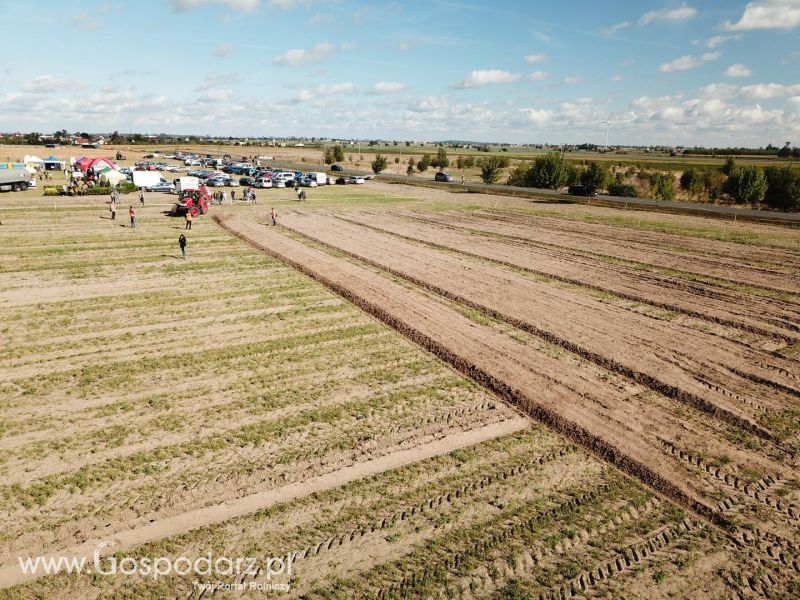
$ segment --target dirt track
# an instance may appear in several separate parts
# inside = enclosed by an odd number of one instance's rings
[[[487,217],[473,215],[454,218],[450,215],[441,215],[436,219],[443,223],[453,223],[489,232],[516,236],[529,241],[553,247],[588,253],[598,256],[652,265],[659,268],[681,271],[699,276],[712,277],[736,283],[762,287],[788,293],[796,293],[800,285],[800,276],[796,275],[797,258],[794,253],[785,253],[789,260],[789,271],[776,265],[753,266],[736,257],[730,257],[721,253],[717,255],[696,254],[667,246],[669,239],[652,244],[610,237],[595,237],[592,228],[597,226],[580,223],[560,224],[558,229],[542,225],[526,216],[510,215]]]
[[[703,333],[644,316],[582,295],[505,271],[352,225],[320,216],[290,215],[283,221],[293,229],[448,296],[483,310],[534,333],[601,366],[631,377],[655,390],[682,400],[765,437],[777,432],[768,432],[757,424],[762,411],[748,404],[746,398],[755,398],[769,410],[781,412],[794,407],[794,398],[800,396],[794,376],[792,362]]]
[[[690,315],[712,322],[731,326],[747,331],[780,338],[792,342],[800,340],[800,306],[771,301],[759,296],[699,282],[688,282],[684,280],[608,262],[511,239],[481,234],[477,231],[427,220],[424,214],[412,213],[396,215],[357,213],[344,213],[341,218],[405,237],[529,270],[533,273],[555,278],[567,283],[585,286],[623,298]]]
[[[534,417],[565,434],[598,455],[715,522],[729,525],[725,510],[714,499],[746,485],[732,474],[738,470],[756,473],[766,481],[781,481],[789,476],[796,463],[777,446],[762,440],[759,452],[729,441],[749,429],[761,430],[752,420],[757,413],[748,403],[732,401],[724,394],[704,395],[697,406],[685,406],[675,398],[647,389],[620,373],[612,377],[598,359],[587,365],[580,353],[552,354],[540,345],[548,336],[527,343],[514,340],[490,327],[471,320],[446,301],[426,294],[422,290],[399,284],[369,266],[334,256],[282,235],[281,230],[256,225],[235,218],[219,220],[224,227],[321,282],[410,337]],[[526,283],[510,274],[491,273],[472,263],[455,273],[452,257],[431,255],[430,249],[406,247],[392,239],[393,257],[380,254],[387,267],[408,269],[417,281],[434,272],[438,282],[468,284],[481,291],[482,302],[507,308],[522,307],[520,314],[539,315],[549,308],[524,304],[524,298],[548,296],[549,291],[538,288],[516,297],[514,291]],[[706,359],[692,358],[687,352],[707,353],[716,359],[745,361],[755,351],[700,338],[678,356],[656,348],[652,354],[664,363],[637,361],[659,369],[658,375],[681,377],[688,388],[691,380],[680,366],[710,366]],[[307,215],[286,217],[283,222],[294,229],[364,253],[383,253],[380,236],[367,230],[349,231],[346,223],[332,231],[328,219]],[[613,331],[603,328],[611,321],[633,328],[630,339],[642,344],[656,343],[647,334],[678,335],[658,322],[655,330],[622,312],[601,314],[605,307],[589,305],[597,320],[588,327],[599,343],[607,335],[620,335],[620,343],[603,347],[606,353],[618,352],[627,339],[623,327]],[[796,539],[798,507],[784,503],[764,517],[764,502],[744,494],[740,502],[760,504],[761,516],[750,519],[760,529],[780,531]],[[564,319],[571,298],[558,297],[551,309],[558,320],[572,325],[564,334],[588,344],[592,338],[575,326],[576,313]],[[777,404],[791,404],[790,396],[733,374],[739,385],[756,385]],[[726,456],[733,459],[728,468],[719,468],[699,457]],[[705,394],[708,388],[696,388]]]

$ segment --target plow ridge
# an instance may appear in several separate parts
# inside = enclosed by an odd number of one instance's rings
[[[779,339],[787,343],[794,343],[800,338],[782,332],[767,329],[735,319],[725,317],[661,300],[649,296],[628,292],[582,279],[561,275],[550,270],[535,269],[521,264],[450,246],[425,240],[336,214],[337,218],[348,223],[366,228],[411,242],[423,244],[436,249],[455,252],[478,259],[489,261],[496,264],[525,271],[533,274],[550,278],[572,285],[580,286],[599,292],[611,294],[619,298],[650,305],[654,307],[683,314],[713,323],[772,338]],[[762,315],[762,319],[777,327],[800,332],[800,325],[777,320],[765,319]],[[693,292],[702,297],[712,296],[706,290],[700,289]]]
[[[316,243],[335,250],[371,266],[406,280],[416,285],[455,302],[483,312],[496,319],[503,321],[578,355],[601,367],[624,376],[661,394],[679,401],[708,414],[728,424],[733,425],[780,446],[782,442],[769,431],[748,419],[695,394],[659,380],[651,375],[635,370],[608,357],[591,351],[573,342],[488,306],[471,300],[436,285],[357,254],[335,246],[306,233],[293,230]],[[741,371],[737,375],[753,380],[753,376]],[[780,383],[774,382],[771,387],[784,391]],[[757,383],[765,383],[770,380],[758,378]]]
[[[620,451],[615,445],[556,413],[540,405],[523,392],[498,379],[480,367],[371,302],[355,293],[351,290],[301,262],[272,249],[268,245],[255,240],[238,229],[230,218],[214,215],[213,219],[222,227],[249,244],[286,263],[313,279],[319,282],[377,319],[383,322],[451,365],[457,370],[530,416],[562,434],[598,457],[642,481],[654,489],[719,526],[730,528],[727,519],[707,505],[691,497],[678,486],[644,464]]]

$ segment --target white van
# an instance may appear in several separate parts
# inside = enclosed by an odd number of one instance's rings
[[[199,189],[200,185],[198,177],[188,176],[183,176],[173,180],[174,187],[175,185],[174,192],[179,195],[181,191],[187,189]]]
[[[327,184],[328,178],[326,174],[322,172],[310,172],[305,174],[305,176],[316,182],[319,186]]]
[[[258,188],[273,188],[273,183],[271,178],[262,177],[255,180],[253,187]]]

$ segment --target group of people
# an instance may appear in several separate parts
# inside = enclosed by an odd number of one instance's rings
[[[227,203],[227,195],[225,191],[215,192],[212,193],[212,203],[223,205]],[[244,190],[242,200],[248,203],[256,203],[256,197],[255,193],[251,187],[249,187]],[[230,196],[230,203],[233,204],[236,202],[236,191],[231,189]]]

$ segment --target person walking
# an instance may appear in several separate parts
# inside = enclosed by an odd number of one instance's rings
[[[192,228],[192,224],[193,218],[191,210],[187,210],[186,214],[185,215],[185,229],[187,230],[191,230]]]
[[[300,200],[304,202],[306,201],[306,195],[305,190],[301,190],[300,195]]]
[[[231,202],[232,204],[235,203],[235,190],[232,190],[231,193]]]
[[[271,215],[272,225],[276,227],[278,214],[274,207],[273,207],[271,211]]]
[[[114,202],[111,202],[109,207],[110,213],[110,217],[112,221],[115,220],[116,212],[116,206]]]
[[[226,195],[224,191],[223,190],[220,194],[220,205],[225,204],[226,200]]]
[[[187,240],[184,234],[180,234],[178,241],[181,251],[183,259],[186,259],[186,250]]]
[[[129,207],[130,227],[132,228],[136,228],[136,213],[132,205]]]
[[[143,192],[144,191],[140,190],[139,198],[141,207],[142,206],[144,206],[144,197]]]

